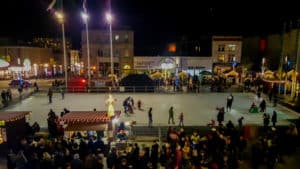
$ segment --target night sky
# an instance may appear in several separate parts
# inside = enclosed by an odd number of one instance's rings
[[[112,0],[112,9],[115,19],[113,25],[113,29],[121,29],[127,26],[135,32],[135,55],[159,55],[163,54],[163,50],[168,43],[178,41],[184,38],[193,41],[207,41],[211,35],[241,35],[245,36],[252,35],[264,35],[270,33],[278,33],[282,31],[283,21],[299,18],[300,14],[295,5],[290,4],[289,7],[275,7],[260,5],[254,2],[248,3],[244,0],[242,5],[237,4],[218,7],[209,7],[199,4],[199,1],[149,0]],[[33,37],[61,37],[61,31],[60,27],[55,20],[53,15],[45,10],[52,0],[7,0],[2,2],[0,33],[0,37],[10,37],[18,39],[30,40]],[[80,32],[84,27],[80,14],[82,10],[82,0],[64,0],[64,8],[66,15],[66,36],[72,39],[73,46],[78,49],[80,48]],[[107,0],[87,0],[87,7],[91,14],[90,28],[107,28],[107,24],[105,23],[104,14],[108,7]]]

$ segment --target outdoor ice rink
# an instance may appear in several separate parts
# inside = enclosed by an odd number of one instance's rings
[[[136,121],[138,125],[146,125],[148,122],[147,112],[150,106],[153,108],[153,125],[168,125],[168,111],[171,105],[174,107],[175,113],[174,117],[176,125],[178,125],[178,117],[181,111],[184,113],[184,125],[188,126],[203,125],[207,125],[212,118],[216,120],[217,112],[216,107],[221,107],[226,105],[226,99],[229,93],[215,93],[179,94],[125,93],[113,93],[113,97],[116,99],[115,110],[122,110],[120,121]],[[87,94],[67,93],[63,101],[59,93],[54,93],[52,105],[48,103],[48,98],[46,93],[38,93],[22,101],[5,109],[4,111],[32,111],[29,121],[31,124],[36,121],[39,123],[42,128],[47,128],[47,115],[50,109],[53,109],[58,116],[65,107],[71,111],[91,111],[95,108],[98,110],[106,110],[107,108],[105,101],[108,97],[108,93],[104,94],[94,93]],[[244,124],[251,124],[262,125],[263,121],[262,117],[262,113],[252,114],[248,113],[250,106],[254,99],[254,93],[233,93],[234,99],[232,109],[230,112],[225,113],[225,123],[229,120],[236,124],[239,117],[244,116]],[[299,114],[280,105],[275,108],[267,100],[267,113],[271,114],[275,110],[277,111],[278,121],[278,125],[288,125],[289,121],[286,120],[299,118],[300,114]],[[142,107],[145,111],[134,110],[134,114],[127,116],[123,113],[123,108],[122,104],[124,99],[128,97],[129,96],[134,98],[135,106],[139,98],[142,102]]]

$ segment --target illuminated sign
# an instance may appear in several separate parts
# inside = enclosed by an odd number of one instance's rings
[[[24,71],[30,71],[31,69],[31,63],[29,59],[27,58],[23,60],[25,61],[23,63],[24,67]]]
[[[9,63],[3,59],[0,59],[0,68],[7,67],[9,66]]]

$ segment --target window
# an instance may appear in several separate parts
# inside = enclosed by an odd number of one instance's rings
[[[219,45],[218,46],[218,51],[221,52],[225,51],[225,45],[223,44]]]
[[[119,57],[120,55],[120,49],[116,48],[114,51],[114,55],[115,57]]]
[[[218,62],[224,62],[225,58],[225,56],[226,55],[222,54],[218,56]]]
[[[125,34],[124,37],[124,41],[127,42],[129,41],[129,37],[128,34]]]
[[[97,53],[99,57],[102,57],[103,55],[103,50],[102,49],[98,49]]]
[[[109,57],[110,55],[109,49],[104,49],[103,52],[103,56],[105,57]]]
[[[124,54],[125,57],[129,57],[129,50],[127,49],[125,49]]]
[[[232,52],[236,51],[236,45],[234,44],[229,44],[228,47],[228,51]]]

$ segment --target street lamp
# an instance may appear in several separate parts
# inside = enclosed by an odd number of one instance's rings
[[[285,62],[284,67],[285,75],[284,90],[284,96],[286,96],[287,86],[287,78],[288,74],[287,76],[288,70],[288,58],[289,57],[285,56]]]
[[[111,13],[106,13],[106,19],[109,25],[110,42],[110,59],[111,75],[111,76],[113,80],[114,72],[113,57],[113,53],[112,38],[112,18],[113,20]]]
[[[67,90],[67,65],[66,50],[65,36],[64,23],[64,17],[63,13],[59,12],[55,12],[55,15],[62,27],[62,35],[63,45],[63,49],[64,65],[64,69],[65,75],[64,73],[65,83],[65,87]]]
[[[262,76],[264,73],[265,67],[264,66],[265,62],[265,58],[263,56],[262,61],[262,66],[261,68],[262,72]]]
[[[88,25],[88,19],[89,17],[87,13],[85,12],[84,11],[81,15],[83,19],[85,24],[86,34],[87,55],[87,61],[88,77],[88,86],[90,86],[90,81],[91,77],[90,70],[91,72],[90,67],[90,53],[89,44],[89,40]]]

